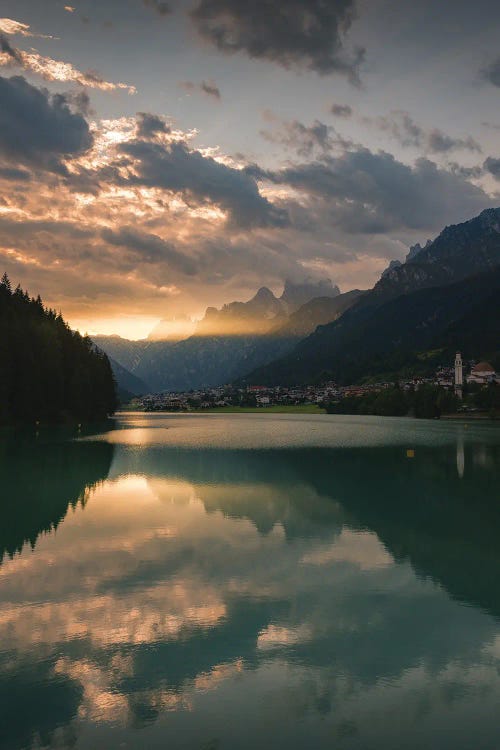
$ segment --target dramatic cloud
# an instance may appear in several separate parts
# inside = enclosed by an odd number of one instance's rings
[[[81,72],[69,63],[45,57],[34,51],[27,52],[12,46],[4,35],[0,33],[0,66],[7,67],[19,67],[48,81],[74,82],[83,86],[94,88],[104,91],[111,91],[119,89],[125,90],[130,94],[136,93],[135,87],[120,82],[116,83],[107,81],[94,71]]]
[[[71,111],[66,97],[60,94],[50,95],[48,91],[34,87],[21,76],[9,78],[0,77],[0,100],[2,104],[0,111],[0,154],[8,160],[38,167],[42,166],[57,171],[63,169],[61,159],[73,157],[83,154],[92,146],[92,137],[88,124],[82,115]]]
[[[151,8],[156,11],[159,15],[163,16],[167,15],[171,13],[171,8],[169,3],[162,0],[143,0],[144,5]]]
[[[49,39],[53,37],[36,33],[30,30],[30,26],[26,24],[13,19],[5,18],[0,18],[0,33],[8,35],[18,35],[26,37],[35,37]]]
[[[303,193],[311,199],[310,209],[317,208],[324,223],[330,223],[349,233],[382,233],[397,229],[426,230],[440,227],[449,222],[466,218],[491,205],[491,201],[486,194],[463,177],[441,168],[427,159],[418,159],[414,166],[405,165],[386,152],[375,153],[365,148],[359,148],[335,157],[326,157],[319,161],[292,166],[276,172],[264,172],[250,168],[250,173],[262,179],[266,178],[278,184],[285,184]]]
[[[130,227],[123,227],[116,231],[107,228],[102,231],[103,238],[110,244],[135,251],[139,261],[144,262],[156,263],[160,262],[183,274],[192,275],[196,274],[196,267],[194,263],[188,256],[177,251],[172,243],[165,241],[159,236],[138,231]]]
[[[496,87],[500,87],[500,56],[480,71],[480,75],[482,79],[488,82]]]
[[[149,139],[160,133],[167,134],[171,134],[171,128],[164,119],[154,114],[140,112],[137,116],[137,128],[136,132],[139,139]]]
[[[129,173],[123,183],[163,189],[181,194],[187,202],[193,200],[202,204],[214,204],[227,213],[232,223],[240,227],[263,226],[283,226],[286,222],[286,214],[273,206],[271,202],[261,195],[256,181],[244,171],[229,166],[188,146],[187,142],[175,141],[165,144],[136,139],[120,145],[120,151],[131,159]]]
[[[310,157],[315,150],[325,153],[330,151],[338,144],[346,145],[344,141],[340,140],[337,136],[334,129],[318,120],[307,126],[296,120],[290,122],[281,121],[269,112],[265,112],[264,116],[268,121],[279,123],[279,129],[274,131],[262,130],[260,135],[268,141],[279,144],[288,150],[295,151],[300,157]]]
[[[486,171],[500,181],[500,158],[488,157],[485,161],[483,166]]]
[[[377,125],[381,130],[389,132],[404,146],[416,147],[430,153],[445,153],[455,150],[467,150],[473,152],[482,152],[479,144],[470,136],[463,138],[454,138],[436,128],[427,129],[416,123],[406,111],[394,111],[390,117],[378,118]]]
[[[347,105],[338,104],[334,103],[330,108],[330,112],[334,115],[338,117],[347,118],[352,116],[353,111],[351,106]]]
[[[354,83],[359,83],[359,67],[364,57],[364,51],[360,49],[350,55],[344,49],[344,37],[352,22],[354,14],[353,0],[287,0],[286,4],[273,0],[255,0],[251,3],[246,0],[199,0],[190,14],[201,36],[212,43],[221,51],[228,53],[245,52],[252,58],[271,61],[287,68],[310,69],[322,75],[336,73],[346,76]]]
[[[220,101],[221,97],[221,93],[217,85],[212,81],[203,81],[199,84],[189,81],[185,81],[178,84],[181,88],[190,93],[200,92],[208,96],[216,99]]]

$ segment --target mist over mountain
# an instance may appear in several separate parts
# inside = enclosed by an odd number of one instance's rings
[[[147,338],[148,341],[179,341],[194,333],[197,324],[188,316],[175,316],[177,317],[163,319],[152,329]]]
[[[303,305],[313,299],[323,297],[334,298],[341,294],[338,286],[332,284],[331,279],[323,279],[316,281],[312,280],[300,283],[295,283],[289,280],[286,281],[283,293],[281,297],[281,302],[285,304],[288,314],[291,314],[299,309]]]
[[[317,326],[334,320],[356,301],[361,292],[356,290],[343,295],[330,280],[308,281],[301,283],[286,282],[283,293],[279,299],[268,287],[261,287],[248,302],[233,301],[220,309],[208,308],[203,319],[198,323],[194,334],[182,340],[154,340],[162,324],[146,340],[130,341],[117,336],[96,336],[93,341],[112,358],[116,380],[122,389],[139,393],[168,390],[186,390],[217,385],[235,380],[251,370],[289,352],[300,339],[314,331]]]

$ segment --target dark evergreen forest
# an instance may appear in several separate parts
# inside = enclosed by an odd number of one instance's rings
[[[0,425],[37,423],[92,422],[103,419],[113,413],[117,405],[115,380],[107,356],[96,348],[89,338],[71,330],[60,314],[44,307],[41,297],[33,298],[19,287],[12,291],[9,279],[5,274],[0,283]]]

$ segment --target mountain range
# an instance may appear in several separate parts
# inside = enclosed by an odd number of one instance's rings
[[[408,372],[425,372],[440,362],[448,362],[457,347],[467,357],[488,357],[495,360],[500,349],[500,209],[488,209],[469,221],[445,228],[435,240],[411,247],[404,262],[392,262],[372,289],[364,292],[356,290],[343,294],[328,280],[298,284],[287,282],[280,298],[264,286],[247,302],[232,302],[219,309],[209,307],[192,336],[180,341],[129,341],[116,337],[96,337],[95,341],[126,373],[115,366],[115,375],[120,385],[133,392],[194,389],[232,382],[267,385],[311,383],[326,379],[349,383],[369,377],[395,376]],[[126,374],[130,387],[123,383]]]
[[[399,373],[404,368],[412,371],[432,366],[437,359],[449,360],[454,349],[459,348],[469,358],[487,356],[495,359],[500,349],[500,209],[488,209],[470,221],[448,227],[434,240],[409,257],[405,263],[388,269],[370,292],[363,295],[337,320],[321,327],[298,344],[288,355],[252,372],[245,379],[246,383],[283,384],[313,382],[326,377],[334,379],[341,383],[349,383],[366,376]]]
[[[282,296],[277,298],[269,288],[263,287],[247,302],[234,301],[218,309],[209,307],[193,334],[184,340],[155,340],[155,336],[139,341],[130,341],[117,336],[95,336],[93,342],[110,356],[117,381],[122,391],[141,393],[151,391],[186,390],[212,386],[233,381],[251,370],[291,351],[298,341],[314,331],[318,325],[330,322],[343,313],[362,294],[357,290],[342,295],[329,279],[302,283],[286,282]]]

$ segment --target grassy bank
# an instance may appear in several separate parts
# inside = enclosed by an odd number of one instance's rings
[[[205,409],[192,410],[197,413],[257,413],[261,414],[274,413],[272,414],[281,413],[314,414],[322,414],[326,411],[315,404],[305,404],[301,405],[275,405],[267,407],[239,407],[235,406],[221,407],[217,407]]]
[[[247,413],[270,414],[284,413],[299,414],[324,414],[325,410],[317,405],[311,404],[305,404],[303,405],[289,405],[283,406],[279,405],[275,405],[267,407],[240,407],[234,406],[193,409],[188,412],[167,412],[170,413],[177,413],[181,414],[186,413],[207,414],[222,413]],[[120,408],[121,411],[144,411],[136,407],[132,407],[125,405]],[[162,412],[143,412],[153,414]]]

